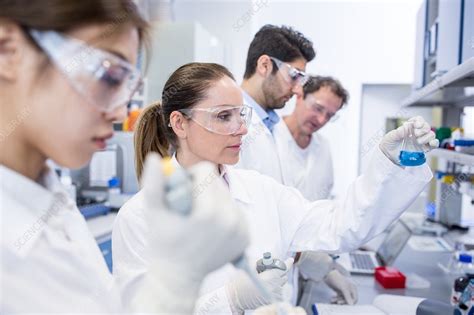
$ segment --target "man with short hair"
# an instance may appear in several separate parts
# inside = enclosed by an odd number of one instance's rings
[[[252,122],[247,135],[244,139],[239,162],[236,167],[255,170],[276,180],[285,185],[281,160],[284,155],[279,154],[275,138],[275,125],[283,124],[275,110],[283,108],[288,100],[294,95],[303,97],[303,87],[310,77],[305,72],[306,64],[316,57],[312,42],[301,33],[289,27],[283,26],[265,25],[256,34],[249,47],[243,81],[241,85],[243,92],[244,102],[253,108]],[[355,288],[340,272],[335,269],[333,261],[327,254],[307,252],[302,254],[300,265],[306,271],[305,276],[316,281],[326,280],[327,284],[341,296],[346,294],[340,293],[347,291],[353,292]],[[297,289],[297,271],[293,278],[292,286]],[[291,301],[296,302],[296,289],[291,292]],[[348,299],[347,303],[355,303],[355,299]]]
[[[317,132],[329,122],[337,119],[338,112],[348,101],[349,97],[348,93],[338,80],[328,76],[312,76],[305,85],[303,89],[303,95],[298,95],[294,111],[288,116],[283,117],[283,121],[275,126],[274,135],[280,157],[283,183],[296,188],[309,200],[329,199],[333,184],[333,171],[331,154],[328,140]]]
[[[302,88],[308,77],[304,72],[307,63],[315,57],[315,52],[311,41],[305,37],[299,32],[285,26],[280,27],[272,25],[264,25],[256,34],[249,47],[246,64],[244,79],[241,85],[245,103],[253,108],[252,122],[243,144],[238,167],[257,170],[263,174],[273,177],[278,181],[282,182],[281,172],[274,140],[272,134],[274,126],[280,119],[275,110],[283,108],[288,100],[295,94],[302,94]]]

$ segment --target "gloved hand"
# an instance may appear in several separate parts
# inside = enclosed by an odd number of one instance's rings
[[[201,282],[208,273],[217,269],[240,256],[244,251],[249,242],[245,218],[232,199],[228,190],[223,181],[217,173],[217,167],[209,163],[200,163],[188,169],[193,179],[192,189],[193,209],[189,215],[182,215],[167,208],[164,203],[164,177],[162,171],[161,158],[156,154],[150,154],[145,163],[142,182],[147,220],[150,225],[150,250],[154,253],[150,269],[154,277],[149,277],[148,286],[148,291],[137,297],[136,305],[140,305],[139,309],[153,312],[192,313]]]
[[[433,149],[439,147],[439,141],[435,139],[435,135],[433,131],[431,131],[430,126],[422,117],[418,116],[411,118],[400,127],[387,133],[380,142],[379,146],[382,152],[395,164],[400,165],[399,160],[399,155],[403,139],[409,135],[411,128],[413,128],[413,133],[416,138],[418,144],[423,148],[424,152],[428,152]]]
[[[332,303],[341,304],[347,304],[352,305],[357,302],[358,296],[357,288],[353,282],[346,276],[344,276],[339,270],[335,269],[328,273],[328,274],[324,280],[327,285],[338,294],[332,301]]]
[[[299,260],[297,264],[300,272],[304,278],[312,280],[317,282],[322,281],[329,272],[334,269],[334,261],[327,253],[319,252],[305,251],[307,252],[302,252]]]
[[[240,271],[238,276],[232,281],[226,285],[226,290],[231,306],[233,313],[241,313],[246,310],[250,310],[255,309],[260,306],[270,304],[272,301],[267,300],[260,292],[248,276],[244,272]],[[272,295],[274,300],[278,301],[282,301],[283,297],[283,287],[288,281],[288,273],[293,265],[294,260],[293,258],[289,258],[284,262],[287,267],[285,272],[279,269],[267,270],[257,275],[260,278],[264,285]]]
[[[303,308],[299,307],[295,307],[287,303],[276,303],[278,304],[273,304],[261,307],[255,310],[254,315],[278,315],[280,310],[284,312],[284,314],[293,315],[305,315],[307,314]]]

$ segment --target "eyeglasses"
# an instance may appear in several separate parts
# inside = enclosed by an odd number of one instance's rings
[[[197,108],[183,109],[179,111],[198,124],[209,131],[222,135],[228,135],[235,134],[244,124],[247,128],[250,124],[252,113],[252,108],[246,105],[218,105],[210,108]]]
[[[304,101],[304,104],[316,114],[320,116],[324,116],[328,122],[335,122],[339,117],[339,113],[337,112],[331,112],[324,106],[320,104],[318,100],[313,97],[309,95],[308,95]]]
[[[275,64],[285,80],[289,83],[293,85],[295,84],[299,84],[300,86],[304,86],[309,79],[309,75],[308,75],[304,72],[299,70],[284,62],[274,57],[269,56],[271,57],[270,58]]]
[[[138,89],[142,81],[140,75],[140,71],[124,60],[112,54],[96,48],[89,46],[85,42],[66,36],[54,31],[40,31],[31,29],[29,33],[37,44],[51,60],[60,71],[65,75],[73,88],[89,102],[99,107],[100,111],[109,112],[128,103],[133,95]]]

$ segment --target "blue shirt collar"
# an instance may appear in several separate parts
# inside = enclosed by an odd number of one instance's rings
[[[257,114],[268,129],[272,132],[275,125],[280,121],[280,117],[278,115],[273,109],[266,111],[249,95],[244,91],[242,91],[244,100],[245,101],[247,105],[251,106],[253,109]]]

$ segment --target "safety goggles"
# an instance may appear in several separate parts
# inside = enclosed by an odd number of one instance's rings
[[[67,78],[74,90],[89,102],[99,107],[100,111],[109,112],[128,103],[133,95],[141,85],[141,81],[140,71],[127,62],[115,55],[93,47],[80,40],[66,36],[54,31],[40,31],[32,29],[28,32],[41,49],[42,49],[52,62]]]
[[[309,95],[305,98],[304,102],[307,108],[311,109],[313,113],[317,114],[319,116],[324,116],[328,122],[335,122],[340,116],[338,112],[332,112],[328,111],[326,107],[319,103],[319,101],[310,95]]]
[[[274,57],[269,56],[271,57],[270,58],[276,65],[279,71],[285,80],[286,81],[292,85],[299,84],[297,85],[304,86],[309,79],[309,75],[308,75],[304,72],[299,70],[288,64]]]
[[[194,108],[178,110],[184,115],[209,131],[222,135],[231,135],[236,133],[244,124],[246,128],[250,124],[252,113],[252,108],[245,105],[219,105],[209,108]]]

